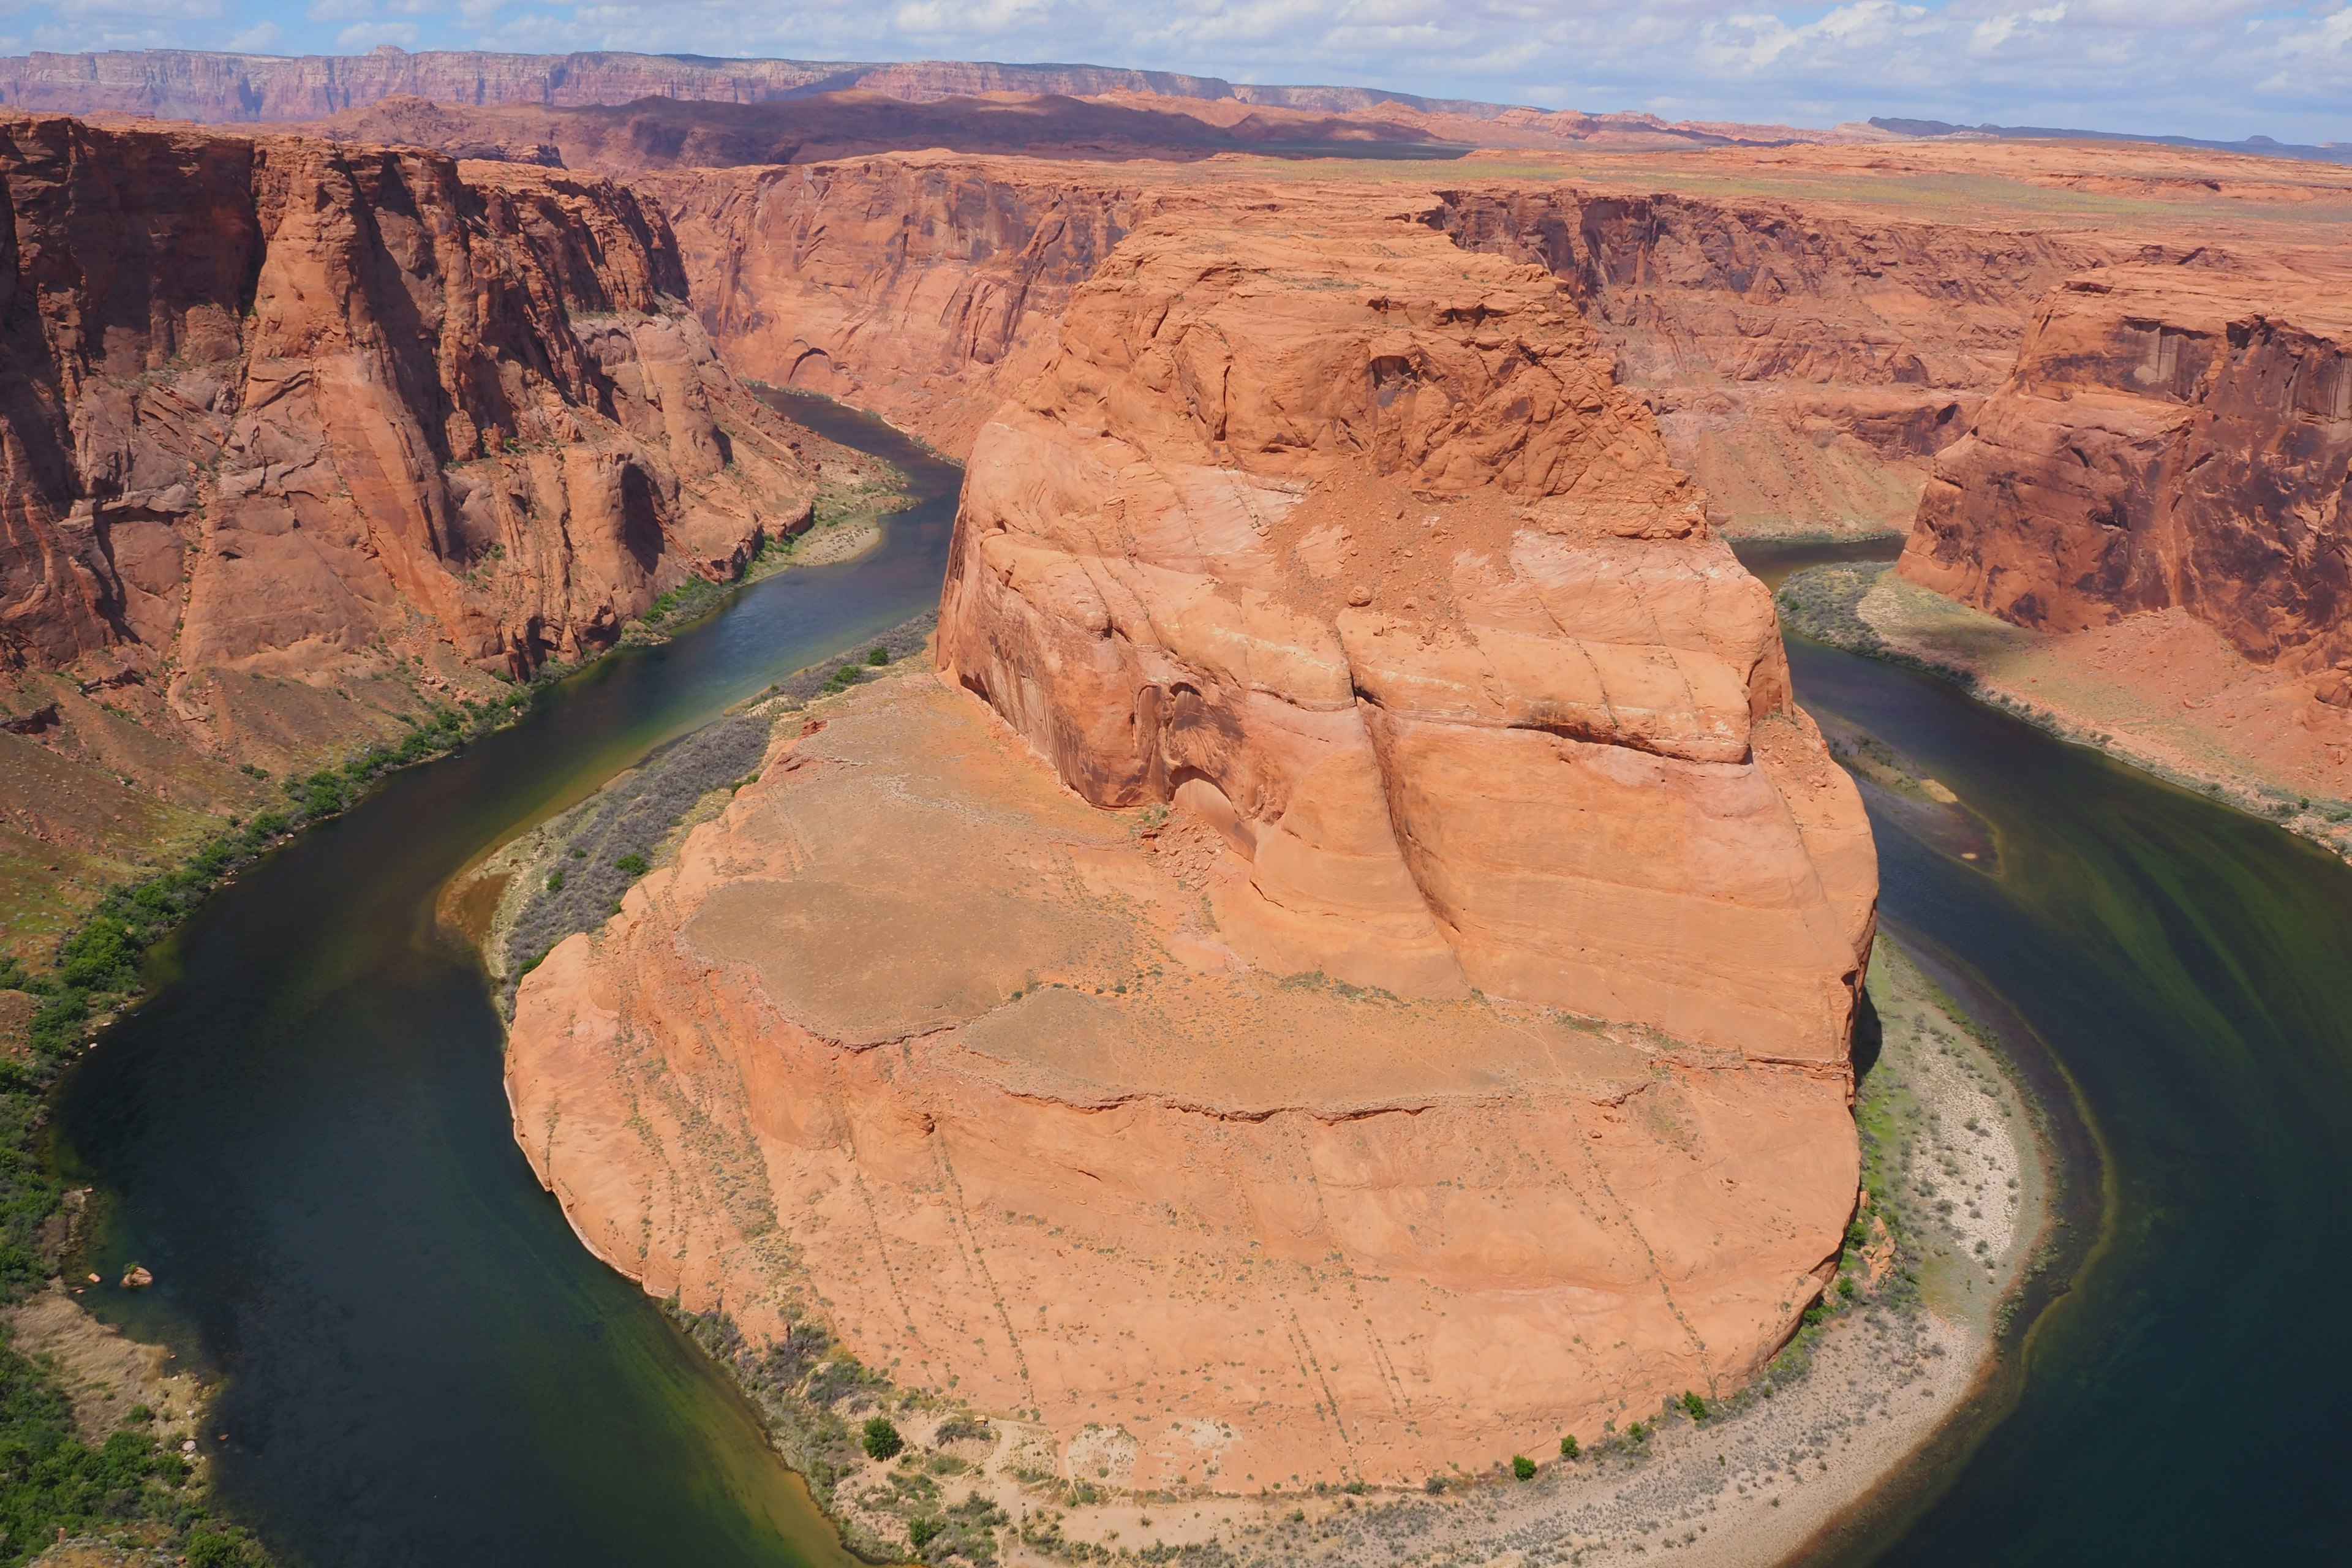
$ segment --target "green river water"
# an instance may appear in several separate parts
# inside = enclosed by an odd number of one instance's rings
[[[514,1147],[499,1080],[499,1030],[478,965],[433,923],[437,889],[478,853],[788,670],[851,647],[936,599],[959,477],[873,421],[821,407],[796,413],[909,470],[919,502],[865,561],[770,578],[667,646],[610,658],[549,692],[522,724],[392,784],[226,889],[157,956],[154,992],[60,1088],[59,1158],[110,1195],[97,1266],[110,1278],[135,1257],[158,1277],[150,1292],[92,1291],[96,1309],[226,1382],[214,1425],[221,1500],[295,1564],[805,1564],[844,1568],[849,1561],[730,1387],[640,1294],[582,1249]],[[1999,842],[1984,871],[1879,816],[1887,926],[2009,1028],[2074,1150],[2063,1263],[2029,1300],[1983,1397],[1915,1472],[1819,1547],[1824,1563],[2341,1563],[2352,1362],[2341,1328],[2352,1227],[2352,872],[2304,843],[2030,730],[1926,678],[1801,643],[1792,649],[1801,700],[1894,745],[1958,793]]]

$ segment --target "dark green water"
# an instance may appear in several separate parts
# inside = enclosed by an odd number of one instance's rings
[[[936,604],[961,475],[877,423],[826,405],[794,405],[794,416],[899,464],[921,503],[890,520],[887,545],[862,561],[768,578],[665,647],[614,656],[548,692],[526,721],[454,758],[405,773],[347,816],[322,826],[225,891],[157,959],[173,975],[63,1085],[57,1110],[63,1157],[112,1198],[99,1268],[110,1280],[134,1258],[157,1276],[150,1292],[91,1291],[98,1310],[227,1381],[213,1426],[221,1501],[297,1563],[333,1565],[848,1564],[848,1558],[798,1483],[770,1454],[748,1407],[644,1297],[583,1250],[513,1145],[500,1074],[501,1032],[474,957],[435,929],[436,890],[481,851],[787,671],[851,646]]]
[[[2093,1236],[2066,1237],[2074,1259],[2046,1308],[2032,1314],[1972,1422],[1949,1436],[1909,1487],[1882,1500],[1818,1553],[1819,1562],[1893,1565],[2314,1563],[2352,1562],[2343,1512],[2352,1491],[2352,1341],[2345,1333],[2352,1291],[2352,869],[2286,833],[2161,784],[1979,706],[1946,683],[1799,642],[1790,650],[1803,704],[1847,719],[1909,754],[1991,825],[2000,847],[1995,874],[1940,851],[1876,812],[1885,919],[1898,937],[1991,994],[2063,1068],[2105,1154],[2073,1172]]]

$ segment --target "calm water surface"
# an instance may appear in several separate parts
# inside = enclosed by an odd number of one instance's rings
[[[173,976],[70,1077],[58,1100],[62,1157],[112,1197],[99,1268],[111,1280],[135,1258],[157,1276],[148,1293],[91,1292],[100,1311],[227,1381],[213,1429],[222,1502],[297,1563],[332,1565],[847,1564],[848,1558],[798,1483],[771,1455],[748,1407],[635,1289],[589,1258],[514,1147],[500,1078],[501,1032],[474,955],[436,931],[432,910],[440,886],[486,848],[786,672],[850,646],[937,603],[960,474],[874,421],[824,405],[793,405],[794,416],[900,465],[922,503],[888,521],[887,545],[862,561],[768,578],[665,647],[616,655],[548,692],[526,721],[451,759],[398,775],[378,795],[249,873],[193,920],[157,963]]]
[[[771,578],[666,647],[613,658],[551,692],[524,724],[415,773],[244,878],[158,957],[171,975],[60,1091],[61,1153],[113,1198],[100,1268],[146,1262],[159,1284],[142,1296],[92,1292],[101,1310],[227,1383],[215,1424],[223,1500],[294,1561],[312,1564],[845,1564],[845,1557],[735,1396],[635,1290],[587,1257],[513,1146],[499,1080],[499,1031],[473,957],[434,928],[436,889],[478,854],[734,700],[930,605],[940,581],[957,476],[873,423],[819,407],[805,416],[908,468],[925,500],[866,561]],[[2021,1051],[2083,1129],[2066,1266],[2024,1317],[1993,1386],[1916,1477],[1821,1547],[1820,1562],[1931,1565],[2343,1562],[2352,1389],[2352,872],[2310,847],[1980,708],[1947,685],[1801,643],[1791,648],[1801,699],[1878,734],[1958,792],[1999,836],[1998,871],[1980,871],[1879,820],[1887,922],[2013,1026]]]
[[[1913,1485],[1877,1505],[1816,1555],[1824,1563],[1917,1565],[2352,1563],[2344,1510],[2352,1490],[2352,1339],[2345,1331],[2352,1279],[2352,869],[2306,843],[1985,709],[1943,682],[1799,641],[1790,647],[1801,702],[1851,721],[1907,754],[1993,826],[2000,849],[1993,874],[1941,852],[1874,812],[1889,928],[2011,1012],[2072,1081],[2101,1154],[2076,1161],[2077,1223],[2095,1234],[2063,1237],[2073,1262],[2047,1307],[2032,1316],[1973,1421],[1948,1438]],[[1789,564],[1760,554],[1751,562],[1771,578]]]

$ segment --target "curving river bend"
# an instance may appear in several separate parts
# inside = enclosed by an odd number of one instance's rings
[[[243,877],[157,954],[155,991],[59,1089],[58,1157],[111,1196],[96,1265],[111,1279],[136,1258],[158,1277],[148,1293],[91,1292],[97,1310],[226,1383],[210,1437],[222,1500],[294,1564],[846,1565],[850,1561],[725,1382],[640,1294],[583,1250],[513,1145],[499,1079],[500,1031],[473,955],[435,928],[436,891],[477,855],[783,673],[853,646],[936,600],[961,475],[862,416],[795,404],[794,415],[908,471],[919,504],[892,520],[886,546],[860,561],[769,578],[667,646],[612,657],[550,691],[522,723],[390,785]],[[2343,1561],[2352,1346],[2352,871],[2296,839],[2048,738],[1923,677],[1801,643],[1791,648],[1801,698],[1895,744],[1954,789],[1999,837],[1998,871],[1980,871],[1879,819],[1887,926],[2016,1025],[2021,1052],[2053,1085],[2069,1079],[2103,1154],[2079,1157],[2072,1266],[2038,1295],[1969,1421],[1816,1553],[1822,1563],[1976,1565]],[[1768,576],[1802,557],[1757,555]]]

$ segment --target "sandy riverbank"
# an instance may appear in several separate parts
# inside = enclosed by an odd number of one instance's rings
[[[1979,697],[2071,742],[2094,746],[2126,763],[2267,819],[2352,859],[2352,711],[2315,700],[2309,679],[2280,675],[2245,659],[2210,627],[2177,609],[2139,615],[2089,631],[2058,635],[2032,631],[1958,604],[1875,563],[1815,567],[1789,578],[1779,596],[1789,628],[1816,640],[1944,673],[1969,686]]]

